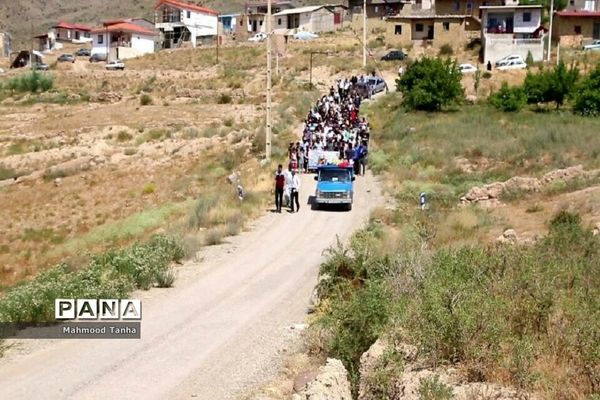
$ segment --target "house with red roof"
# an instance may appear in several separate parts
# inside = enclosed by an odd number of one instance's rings
[[[148,26],[148,21],[141,19],[119,19],[121,20],[106,21],[101,28],[98,28],[91,31],[92,37],[92,54],[107,54],[109,60],[118,59],[127,59],[155,52],[158,34],[152,27],[152,25]]]
[[[61,21],[57,24],[52,27],[55,35],[56,41],[69,42],[91,42],[91,35],[92,27],[85,25],[80,24]]]
[[[159,0],[155,7],[155,28],[161,35],[161,48],[176,48],[180,47],[185,43],[189,43],[192,47],[196,47],[205,41],[212,40],[217,34],[218,17],[219,12],[209,8],[178,0]]]

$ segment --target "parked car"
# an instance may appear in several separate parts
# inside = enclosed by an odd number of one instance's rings
[[[496,68],[499,70],[504,70],[521,69],[525,69],[527,68],[527,64],[522,60],[515,59],[507,62]]]
[[[267,39],[267,34],[262,32],[258,32],[260,33],[257,33],[253,36],[248,39],[248,41],[253,42],[262,42]]]
[[[382,61],[403,60],[406,58],[406,54],[399,50],[392,50],[381,58]]]
[[[75,56],[71,54],[62,54],[62,55],[58,57],[57,61],[60,62],[67,62],[74,63],[75,61]]]
[[[99,62],[103,62],[107,61],[107,55],[105,54],[99,53],[96,53],[92,54],[89,60],[90,63]]]
[[[371,95],[384,91],[386,88],[386,84],[384,80],[380,77],[377,77],[371,76],[367,78],[367,85],[370,89],[370,91]]]
[[[91,55],[91,50],[81,48],[83,49],[79,49],[75,54],[76,56],[85,57],[90,57]]]
[[[32,67],[34,71],[35,70],[45,71],[49,70],[49,66],[46,63],[40,62],[36,63],[34,63]]]
[[[524,63],[525,62],[522,56],[518,55],[509,55],[505,57],[500,59],[495,62],[495,66],[498,67],[505,65],[512,61],[520,61]]]
[[[583,48],[584,51],[592,51],[590,50],[600,51],[600,40],[594,40],[593,42],[587,45],[584,45]]]
[[[114,60],[107,63],[105,67],[108,70],[123,70],[125,69],[125,65],[122,61],[117,59],[118,60]]]
[[[319,37],[320,36],[315,33],[307,31],[302,31],[295,33],[293,36],[294,39],[301,40],[311,40],[319,38]]]
[[[477,71],[477,68],[471,64],[469,63],[463,63],[458,66],[459,71],[463,74],[469,73],[473,73]]]

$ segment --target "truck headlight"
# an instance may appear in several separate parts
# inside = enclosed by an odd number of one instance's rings
[[[323,192],[322,192],[319,190],[317,190],[316,193],[316,197],[321,197],[323,196]]]

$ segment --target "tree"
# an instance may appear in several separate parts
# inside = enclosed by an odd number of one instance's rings
[[[526,103],[527,98],[522,88],[520,87],[509,87],[507,83],[503,82],[499,91],[491,95],[489,99],[490,103],[496,108],[505,112],[517,112],[521,110]]]
[[[464,97],[464,90],[461,83],[462,76],[457,66],[456,62],[449,59],[443,60],[436,58],[428,58],[426,57],[411,64],[404,75],[400,78],[396,80],[398,90],[404,94],[403,103],[407,108],[412,109],[431,111],[439,111],[443,107],[460,100]]]
[[[528,104],[533,104],[555,102],[557,110],[563,105],[565,100],[572,92],[579,78],[579,70],[573,66],[568,69],[562,61],[552,70],[544,70],[540,71],[536,74],[528,73],[524,82],[523,89],[526,95]]]
[[[588,116],[600,116],[600,64],[598,64],[594,70],[582,80],[580,82],[574,95],[574,104],[573,108],[575,113]]]

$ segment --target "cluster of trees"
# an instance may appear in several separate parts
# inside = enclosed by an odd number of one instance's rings
[[[562,61],[553,69],[541,70],[536,73],[528,73],[522,86],[509,87],[505,82],[499,91],[490,96],[490,103],[497,108],[506,112],[515,112],[520,110],[528,104],[538,105],[543,104],[554,104],[558,110],[567,100],[571,100],[573,111],[581,115],[594,116],[600,115],[600,64],[587,76],[581,77],[579,70],[575,66],[567,67]]]
[[[504,82],[499,91],[491,95],[489,100],[492,105],[505,112],[514,112],[519,111],[528,104],[537,105],[553,105],[559,109],[569,102],[574,112],[581,115],[592,116],[600,116],[600,64],[588,75],[582,76],[578,68],[573,65],[569,67],[561,62],[556,67],[549,69],[542,69],[536,73],[528,72],[523,85],[519,86],[510,86]],[[403,93],[403,106],[410,110],[439,111],[443,108],[455,103],[460,103],[464,98],[464,90],[461,83],[462,76],[455,61],[449,59],[431,58],[426,57],[412,63],[405,73],[396,80],[397,89]]]

